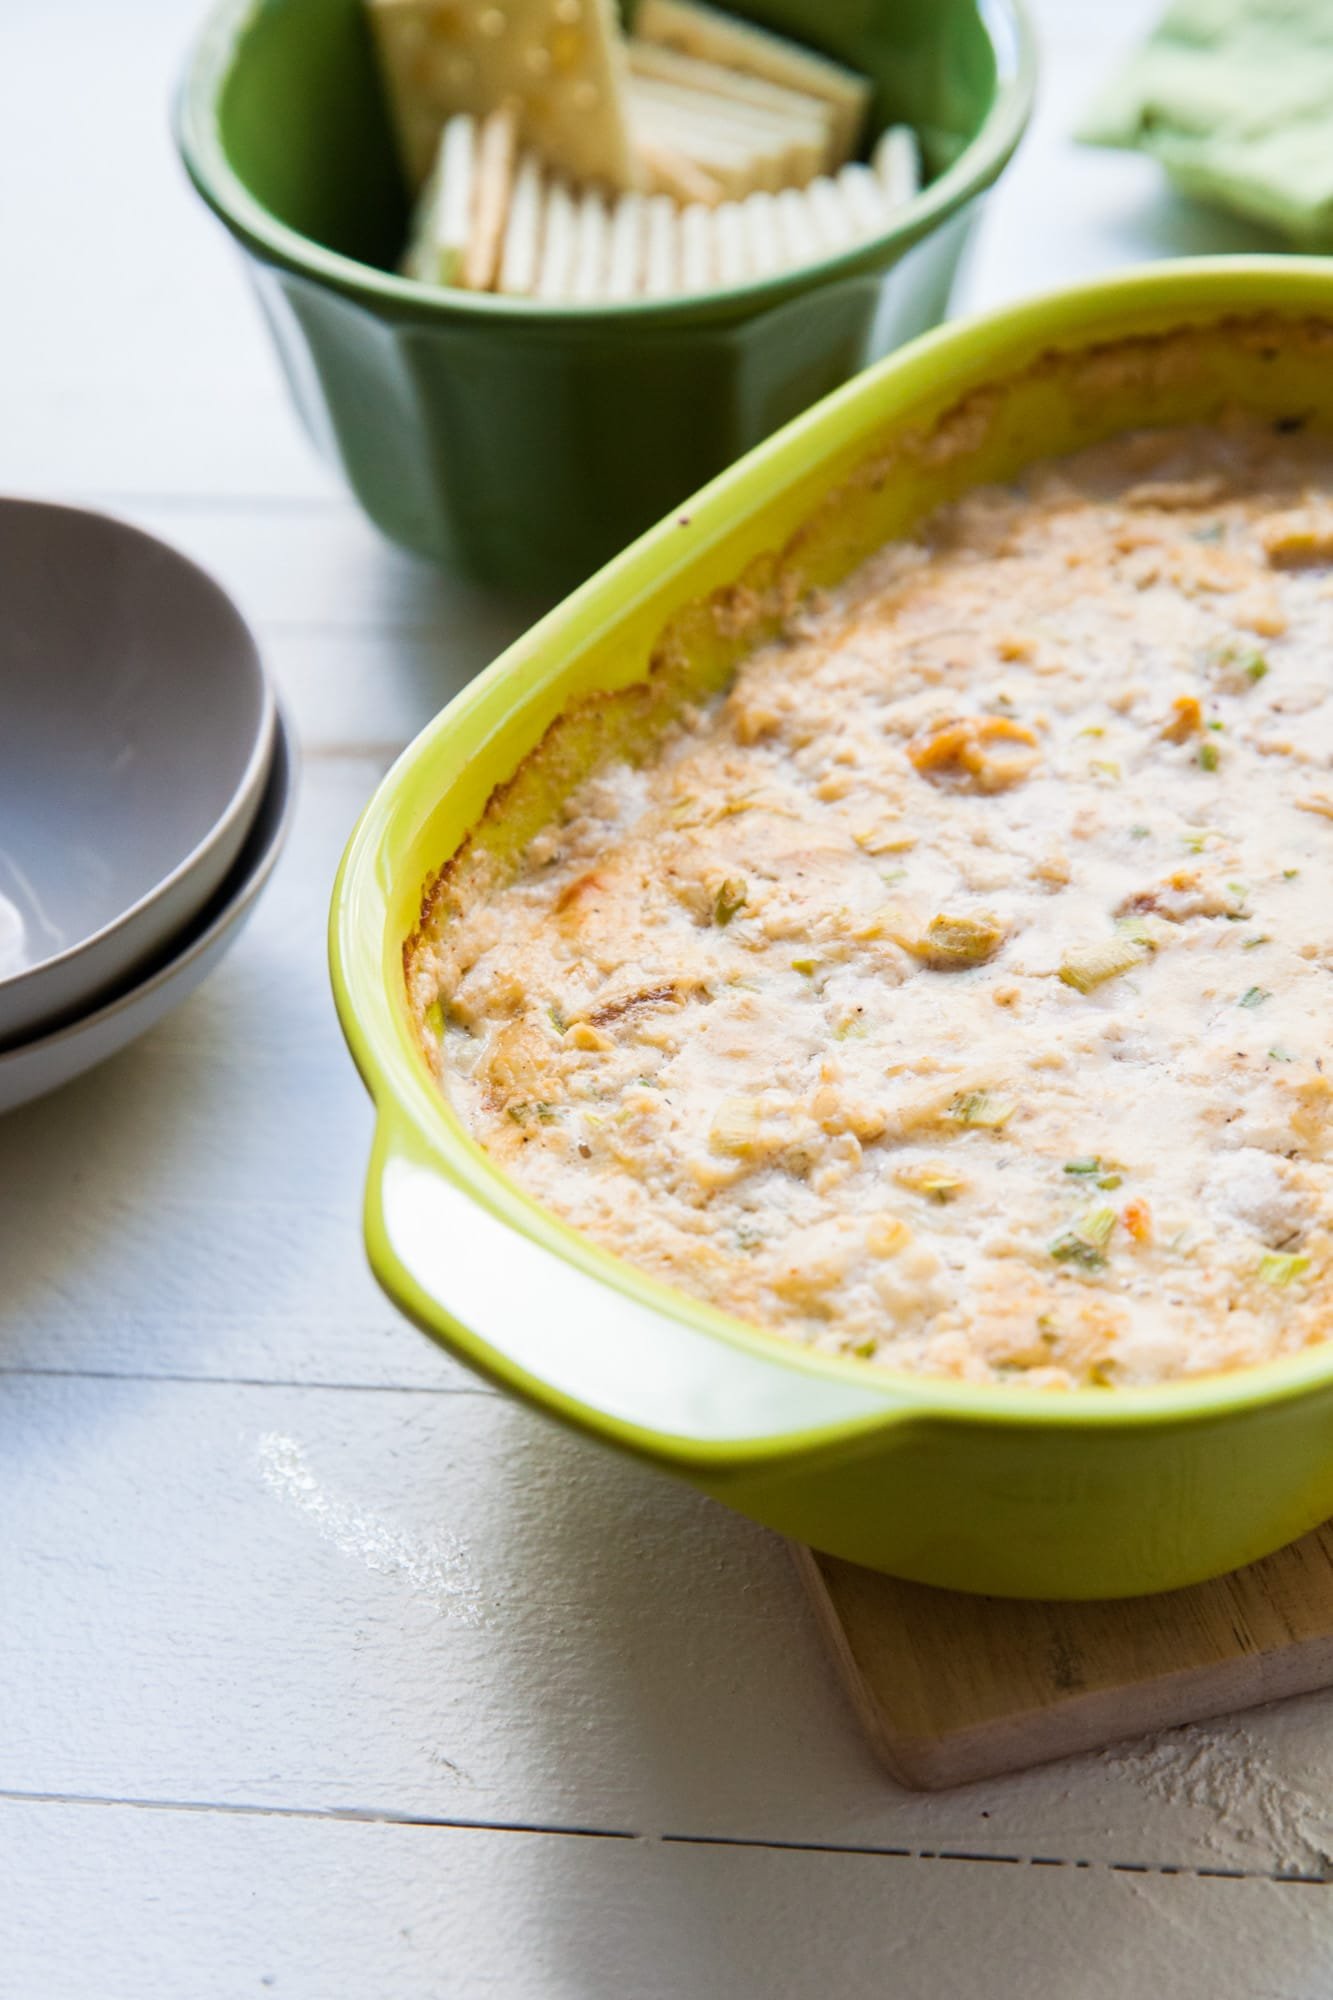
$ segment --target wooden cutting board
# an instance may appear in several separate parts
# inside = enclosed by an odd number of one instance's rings
[[[1212,1582],[1152,1598],[1078,1603],[1030,1602],[971,1596],[903,1582],[803,1548],[794,1550],[837,1663],[872,1742],[898,1781],[915,1789],[940,1789],[1034,1765],[1165,1727],[1215,1716],[1333,1684],[1333,1526],[1332,1522],[1261,1562]]]

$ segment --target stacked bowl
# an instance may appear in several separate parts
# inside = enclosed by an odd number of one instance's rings
[[[57,1086],[123,1046],[193,989],[233,938],[272,868],[285,829],[292,787],[291,747],[252,637],[227,595],[195,566],[145,533],[99,514],[24,500],[0,499],[0,674],[6,723],[0,735],[0,1112]]]

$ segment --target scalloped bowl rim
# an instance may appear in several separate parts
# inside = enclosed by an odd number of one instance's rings
[[[257,12],[256,0],[221,0],[201,29],[188,55],[174,102],[174,131],[182,160],[199,194],[234,233],[275,262],[375,304],[411,307],[429,318],[484,317],[528,325],[670,322],[703,309],[744,307],[756,310],[818,288],[824,282],[884,265],[994,183],[1014,152],[1030,118],[1036,88],[1037,44],[1022,0],[977,0],[977,10],[996,59],[995,98],[981,126],[950,166],[905,206],[901,221],[855,245],[787,272],[733,286],[654,299],[601,303],[549,302],[426,285],[337,252],[279,220],[250,190],[228,159],[214,107],[241,53],[245,31]]]

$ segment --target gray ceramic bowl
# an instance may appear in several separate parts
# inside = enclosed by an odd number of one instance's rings
[[[71,1025],[0,1052],[0,1114],[62,1086],[125,1047],[191,994],[236,940],[274,866],[288,829],[295,789],[295,753],[279,715],[266,786],[244,845],[228,877],[203,911],[138,980]]]
[[[237,860],[258,809],[273,756],[275,707],[253,638],[224,591],[197,567],[144,532],[100,514],[27,500],[0,500],[0,1048],[87,1011],[160,951],[216,893]]]

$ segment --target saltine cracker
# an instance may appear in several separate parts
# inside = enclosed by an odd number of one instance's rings
[[[447,117],[467,111],[480,119],[509,100],[516,104],[521,142],[536,151],[549,168],[577,182],[598,182],[618,190],[635,184],[637,171],[626,104],[627,59],[614,0],[368,0],[368,9],[405,171],[414,191],[430,173],[440,130]]]

